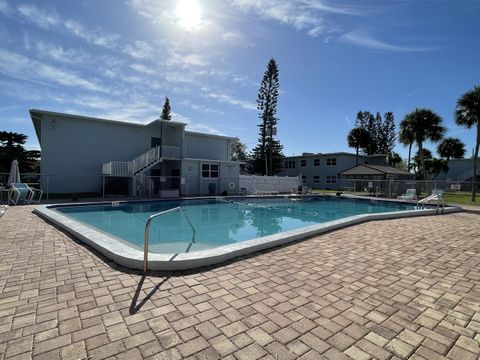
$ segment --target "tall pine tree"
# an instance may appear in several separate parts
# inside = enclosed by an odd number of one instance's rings
[[[166,96],[165,99],[162,111],[160,118],[161,120],[165,120],[167,121],[171,120],[171,115],[170,113],[171,109],[168,96],[167,98]]]
[[[256,147],[252,150],[251,159],[252,169],[254,173],[260,173],[264,175],[272,175],[282,169],[282,161],[284,156],[282,152],[283,148],[279,141],[275,139],[276,133],[276,127],[278,119],[276,117],[277,105],[277,101],[279,89],[278,68],[276,61],[272,58],[267,65],[267,69],[261,82],[257,99],[257,103],[258,115],[261,120],[259,126],[259,142]]]

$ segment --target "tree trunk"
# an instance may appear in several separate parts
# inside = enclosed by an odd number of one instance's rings
[[[358,165],[358,161],[359,151],[359,147],[357,147],[356,150],[356,165]]]
[[[421,141],[417,141],[418,151],[420,159],[420,167],[421,165],[420,173],[422,177],[421,181],[422,180],[426,180],[427,179],[424,159],[423,154],[423,144]]]
[[[472,194],[471,198],[472,202],[476,202],[476,188],[477,168],[477,162],[480,143],[480,119],[478,119],[477,122],[477,129],[476,144],[473,159],[473,167],[472,188]]]
[[[411,151],[413,143],[413,142],[409,144],[408,160],[407,166],[407,170],[410,171],[411,155]]]

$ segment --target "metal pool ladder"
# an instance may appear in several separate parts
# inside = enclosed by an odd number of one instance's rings
[[[193,233],[192,243],[195,243],[195,229],[190,219],[183,208],[180,206],[170,209],[151,215],[148,219],[145,226],[144,243],[144,272],[146,272],[148,267],[148,247],[149,241],[150,225],[152,220],[163,215],[174,212],[178,211],[182,212],[191,228]]]

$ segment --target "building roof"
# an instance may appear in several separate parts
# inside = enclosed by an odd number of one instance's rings
[[[394,168],[389,166],[384,166],[365,164],[361,164],[339,172],[339,175],[348,176],[357,175],[361,176],[362,175],[406,175],[410,176],[414,174],[412,174],[406,170]]]
[[[168,126],[185,126],[188,124],[180,122],[169,121],[158,119],[153,120],[147,123],[133,122],[114,120],[100,118],[90,117],[79,115],[64,113],[55,112],[38,109],[30,109],[29,112],[37,134],[37,138],[41,141],[41,130],[40,123],[44,115],[60,117],[65,118],[69,118],[80,119],[90,121],[101,122],[114,124],[129,125],[135,127],[141,127],[150,126],[156,123],[160,124],[161,123],[168,124]],[[186,131],[186,132],[194,135],[212,137],[230,139],[232,140],[236,138],[234,137],[195,132],[190,131]]]
[[[238,139],[237,137],[233,137],[224,135],[221,135],[209,133],[205,133],[190,131],[185,130],[185,133],[188,134],[199,136],[207,137],[220,138],[234,140]]]
[[[343,152],[332,152],[330,153],[304,153],[301,155],[286,156],[285,159],[290,159],[311,158],[315,158],[329,156],[338,156],[342,155],[351,156],[355,157],[357,155],[353,153]],[[360,155],[358,156],[364,158],[377,157],[385,157],[388,155],[384,154],[375,154],[371,155]]]

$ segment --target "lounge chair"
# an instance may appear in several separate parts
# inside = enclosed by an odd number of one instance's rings
[[[25,204],[29,204],[33,202],[40,202],[43,194],[43,190],[41,190],[31,187],[25,183],[12,183],[11,185],[12,189],[12,193],[10,197],[10,202],[15,205],[17,205],[21,203]],[[35,200],[36,195],[39,197]]]
[[[402,195],[397,197],[397,199],[406,200],[416,200],[417,198],[416,189],[407,189],[405,193],[405,194]]]

